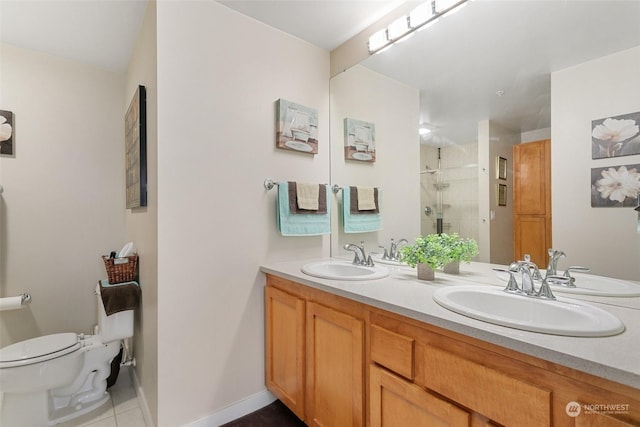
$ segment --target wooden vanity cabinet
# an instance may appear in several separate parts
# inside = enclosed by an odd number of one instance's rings
[[[405,390],[407,396],[421,395],[422,402],[430,401],[429,410],[452,414],[452,421],[442,425],[461,426],[565,426],[570,427],[605,426],[616,427],[640,425],[640,390],[618,384],[498,346],[374,308],[369,316],[371,366],[370,394],[371,426],[384,426],[376,401],[380,393],[377,389],[386,387],[390,396],[393,390]],[[569,402],[593,404],[620,403],[629,405],[629,412],[618,415],[584,414],[574,418],[568,415],[565,408]],[[384,369],[387,384],[393,382],[393,386],[379,385],[375,380],[378,369]],[[393,407],[406,409],[409,404],[404,401],[403,406],[395,402]],[[460,415],[461,411],[470,415],[469,422]],[[392,409],[390,404],[384,417],[394,418],[388,412]],[[392,349],[381,350],[390,345]]]
[[[304,356],[305,332],[305,300],[282,291],[274,287],[267,287],[265,291],[265,313],[267,326],[265,331],[266,357],[266,385],[279,399],[301,419],[305,418],[304,392],[305,384],[304,380],[305,370]]]
[[[266,379],[268,388],[310,426],[343,427],[359,426],[384,427],[456,426],[477,427],[503,426],[618,427],[640,425],[640,390],[524,354],[493,344],[347,299],[267,274],[266,303]],[[620,413],[582,414],[576,417],[569,416],[565,407],[572,402],[590,405],[623,404],[629,409]]]
[[[365,326],[363,306],[274,276],[268,276],[265,298],[266,304],[266,383],[268,388],[288,407],[309,426],[341,427],[365,426],[365,347],[364,342]]]
[[[364,321],[353,316],[310,301],[307,306],[307,342],[306,347],[307,355],[306,386],[307,424],[311,426],[364,426]]]
[[[421,427],[470,426],[471,413],[459,407],[428,392],[424,389],[375,365],[371,365],[369,373],[370,377],[370,427],[385,427],[404,426]]]

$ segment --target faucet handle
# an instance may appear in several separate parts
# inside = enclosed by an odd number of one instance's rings
[[[507,285],[504,291],[509,292],[515,293],[519,293],[520,291],[516,280],[514,274],[514,272],[509,269],[497,268],[493,268],[493,270],[497,272],[508,273],[509,275],[509,280]]]
[[[544,298],[547,299],[551,300],[555,300],[556,298],[553,294],[547,280],[543,280],[541,285],[537,293],[536,292],[536,297]]]
[[[574,283],[575,282],[575,278],[571,277],[571,278],[563,276],[555,275],[547,275],[546,280],[549,283],[554,285],[574,288],[576,287]]]
[[[563,275],[563,277],[570,279],[574,279],[570,282],[573,283],[576,279],[572,277],[570,273],[571,271],[586,272],[590,271],[590,269],[586,267],[578,266],[570,266],[572,267],[568,267]]]

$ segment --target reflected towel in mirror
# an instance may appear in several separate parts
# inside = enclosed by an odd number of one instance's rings
[[[382,226],[381,213],[357,214],[352,214],[351,209],[352,202],[351,199],[351,192],[349,187],[344,187],[342,193],[342,215],[343,231],[346,233],[361,233],[382,230]],[[381,189],[377,189],[378,201],[378,206],[380,206]]]

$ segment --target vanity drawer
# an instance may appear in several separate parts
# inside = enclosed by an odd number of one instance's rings
[[[524,425],[547,426],[551,425],[551,391],[533,385],[524,381],[444,350],[427,345],[419,349],[418,354],[423,384],[428,388],[446,397],[503,425],[520,426]]]
[[[414,380],[415,341],[414,339],[391,331],[376,325],[371,325],[371,360],[376,363],[410,380]]]

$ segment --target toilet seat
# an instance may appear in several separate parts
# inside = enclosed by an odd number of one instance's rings
[[[0,349],[0,369],[29,365],[63,356],[78,350],[81,346],[77,333],[58,333],[34,338],[19,342]]]

